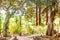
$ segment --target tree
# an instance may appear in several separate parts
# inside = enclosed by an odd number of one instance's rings
[[[25,0],[22,1],[22,3],[20,5],[14,8],[14,5],[13,5],[16,0],[14,2],[11,2],[11,0],[9,1],[6,0],[6,2],[7,4],[6,4],[7,6],[5,6],[7,8],[6,18],[5,18],[4,27],[3,27],[3,32],[2,33],[3,33],[3,36],[6,37],[7,36],[8,23],[9,23],[9,20],[11,16],[16,12],[14,11],[11,13],[8,11],[9,9],[12,6],[14,10],[16,9],[21,9],[23,5],[25,3]],[[13,1],[13,0],[12,0]],[[12,3],[12,4],[11,4]]]
[[[53,23],[55,15],[56,15],[57,10],[56,7],[57,9],[56,5],[57,1],[55,0],[51,2],[53,3],[52,4],[48,9],[48,26],[46,35],[52,36],[54,33],[54,27]]]
[[[54,28],[53,24],[54,18],[58,9],[58,7],[57,0],[52,1],[54,0],[46,0],[46,1],[48,4],[45,3],[46,7],[47,8],[43,9],[42,14],[45,10],[46,12],[46,24],[48,25],[46,35],[52,36],[54,32]]]
[[[36,26],[39,26],[41,23],[41,8],[40,7],[36,5]]]

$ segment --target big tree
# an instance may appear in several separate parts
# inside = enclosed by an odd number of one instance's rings
[[[56,2],[57,4],[57,0],[53,0],[55,1],[51,1],[50,0],[51,4],[48,8],[48,16],[47,14],[48,18],[47,16],[48,20],[48,26],[47,30],[46,35],[52,36],[54,33],[54,25],[53,24],[54,18],[56,14],[57,10],[58,10],[56,4],[57,6]]]
[[[0,6],[4,5],[3,6],[2,8],[6,8],[6,13],[7,11],[6,16],[3,28],[2,34],[5,38],[7,36],[7,32],[9,20],[11,17],[15,12],[17,10],[22,8],[26,0],[22,0],[21,2],[17,0],[8,0],[10,1],[6,0],[4,0],[0,2],[0,4],[3,4],[1,5]],[[9,11],[12,6],[12,11],[14,12]],[[19,3],[21,4],[18,4]],[[19,6],[18,7],[18,5],[19,5]]]

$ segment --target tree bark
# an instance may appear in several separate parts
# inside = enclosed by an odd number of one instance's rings
[[[48,23],[48,8],[46,11],[46,26]]]
[[[39,7],[39,25],[41,25],[41,7]]]
[[[39,26],[39,9],[37,5],[36,8],[36,26]]]
[[[49,8],[48,12],[49,10],[48,14],[49,12],[48,17],[48,26],[46,35],[52,36],[54,33],[55,35],[54,31],[54,27],[53,23],[55,15],[56,15],[56,11],[55,6],[51,6],[53,7]]]
[[[52,8],[50,6],[48,9],[48,26],[47,30],[46,35],[52,36],[53,27],[53,23],[51,17],[52,12],[51,14],[52,10],[51,12]]]
[[[38,6],[36,6],[36,26],[39,26],[41,23],[41,8]]]

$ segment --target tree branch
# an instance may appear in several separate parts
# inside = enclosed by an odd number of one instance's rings
[[[22,3],[17,7],[15,8],[17,9],[21,9],[24,4],[26,0],[22,0]]]
[[[46,12],[47,10],[51,5],[48,5],[50,6],[46,6],[43,10],[42,13]]]

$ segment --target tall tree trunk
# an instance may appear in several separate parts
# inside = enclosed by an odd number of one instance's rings
[[[54,19],[55,16],[57,11],[58,11],[58,3],[56,6],[57,0],[53,0],[55,1],[52,1],[52,5],[49,9],[51,10],[50,11],[48,15],[48,28],[46,34],[47,35],[52,36],[52,35],[57,33],[54,31],[54,27],[53,23]],[[49,15],[50,15],[50,16],[49,17]],[[48,11],[49,11],[49,10],[48,10]]]
[[[3,32],[3,37],[7,37],[7,32],[9,20],[11,16],[9,13],[7,13],[6,18],[4,24],[2,34]]]
[[[52,36],[54,33],[55,35],[54,31],[54,27],[53,23],[55,15],[56,15],[56,10],[54,5],[53,7],[49,8],[48,13],[48,26],[46,35]]]
[[[39,9],[37,5],[36,8],[36,26],[39,26]]]
[[[46,11],[46,26],[48,23],[48,8]]]
[[[51,12],[52,8],[50,6],[48,9],[48,26],[47,30],[46,35],[52,36],[53,27],[53,23],[51,17],[52,12],[51,14],[52,10]]]
[[[39,25],[41,25],[41,7],[39,7]]]
[[[39,26],[41,23],[41,8],[38,6],[36,6],[36,26]]]

